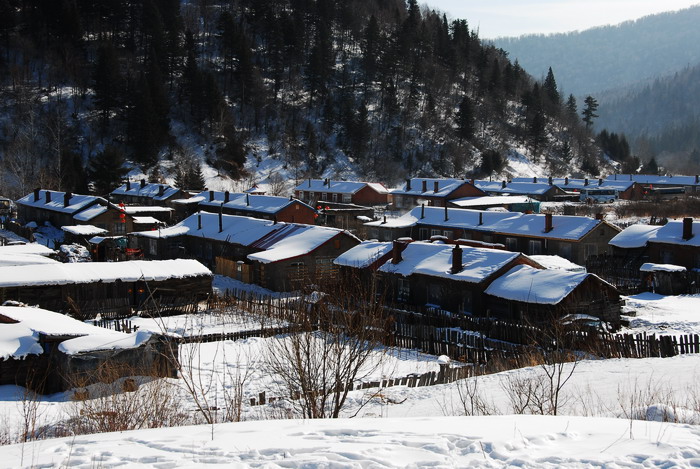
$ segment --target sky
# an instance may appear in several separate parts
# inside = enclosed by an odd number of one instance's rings
[[[502,36],[517,36],[525,34],[566,32],[585,29],[608,24],[615,24],[653,14],[681,9],[700,4],[700,0],[520,0],[426,0],[418,2],[448,13],[448,17],[467,19],[471,29],[479,29],[479,36],[484,39],[491,39]]]

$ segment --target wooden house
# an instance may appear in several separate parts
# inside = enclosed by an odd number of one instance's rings
[[[328,178],[326,179],[308,179],[298,185],[294,189],[294,193],[297,198],[313,206],[320,202],[328,202],[352,204],[363,206],[380,206],[390,204],[390,195],[388,190],[380,183],[375,183],[352,181],[339,181]]]
[[[334,279],[338,270],[332,262],[339,254],[358,244],[360,240],[346,231],[334,228],[291,223],[285,223],[218,213],[198,212],[174,226],[157,231],[130,233],[130,247],[141,249],[148,257],[159,258],[193,256],[210,266],[218,273],[249,283],[256,283],[274,291],[288,291],[313,282]]]
[[[173,200],[187,198],[189,197],[189,193],[181,189],[173,187],[167,184],[155,183],[150,183],[141,178],[140,182],[133,182],[128,180],[127,182],[110,193],[110,199],[115,203],[123,203],[127,205],[163,206],[170,207]]]
[[[488,315],[496,318],[533,324],[550,324],[552,320],[568,316],[572,320],[581,319],[598,319],[616,326],[620,324],[620,314],[622,303],[617,289],[597,276],[584,272],[572,272],[550,269],[539,269],[526,265],[521,265],[512,268],[492,282],[485,291],[485,306]]]
[[[641,184],[634,181],[624,180],[577,178],[564,177],[564,178],[550,178],[543,178],[543,179],[569,193],[576,194],[585,189],[609,189],[614,190],[618,198],[624,200],[642,200],[644,197],[644,189]],[[513,182],[529,182],[533,178],[513,178]]]
[[[429,207],[418,207],[401,217],[393,219],[389,218],[367,223],[369,237],[384,240],[388,240],[409,237],[416,240],[428,240],[436,236],[443,236],[450,240],[465,239],[494,244],[503,244],[509,251],[522,252],[529,255],[550,254],[558,255],[577,264],[584,264],[588,257],[609,251],[609,241],[621,230],[599,218],[545,214],[530,214],[515,212],[501,212]]]
[[[133,216],[125,212],[119,207],[103,198],[89,195],[79,195],[68,192],[62,192],[36,189],[33,193],[28,194],[17,201],[18,211],[18,218],[25,224],[33,221],[40,225],[48,222],[56,227],[79,225],[91,225],[106,230],[113,235],[125,234],[133,229]]]
[[[108,230],[91,225],[65,225],[60,228],[64,233],[64,244],[79,244],[88,248],[90,247],[89,239],[95,236],[103,236],[108,235]]]
[[[483,293],[490,283],[502,273],[514,266],[523,264],[539,267],[539,265],[522,254],[505,251],[447,244],[403,241],[395,241],[391,243],[370,243],[361,245],[340,256],[336,263],[349,269],[370,270],[376,267],[377,276],[383,290],[391,301],[412,306],[436,308],[464,314],[485,315],[485,309]],[[367,255],[366,261],[361,259]]]
[[[161,261],[89,262],[46,265],[38,269],[34,266],[0,267],[0,300],[14,300],[61,312],[72,312],[86,317],[98,309],[114,306],[122,310],[141,307],[152,298],[173,298],[204,299],[211,291],[212,272],[197,261],[189,259]]]
[[[425,205],[439,207],[446,207],[450,201],[467,197],[480,197],[488,195],[488,194],[474,185],[473,181],[459,179],[411,178],[406,180],[406,184],[400,189],[392,191],[392,197],[393,205],[398,209],[409,209],[421,205]]]
[[[565,191],[558,187],[548,182],[539,182],[535,177],[533,182],[523,182],[491,181],[475,180],[474,185],[489,195],[494,195],[498,196],[507,195],[525,196],[540,201],[554,201],[566,195]]]
[[[166,336],[144,332],[123,333],[96,327],[55,312],[33,307],[11,306],[0,306],[0,385],[20,385],[42,394],[55,393],[100,382],[111,382],[119,378],[137,376],[177,377],[177,342]]]
[[[606,178],[607,181],[631,181],[635,182],[645,190],[653,188],[683,188],[685,193],[693,193],[700,192],[700,175],[688,176],[666,176],[637,174],[614,174]]]
[[[449,201],[448,207],[475,210],[484,210],[497,211],[501,210],[510,212],[515,212],[540,213],[540,202],[527,196],[520,196],[508,195],[505,196],[468,197]]]
[[[215,191],[206,191],[194,197],[200,201],[198,205],[199,209],[213,213],[219,213],[271,220],[280,222],[310,224],[314,224],[317,214],[313,207],[297,199],[284,197]]]

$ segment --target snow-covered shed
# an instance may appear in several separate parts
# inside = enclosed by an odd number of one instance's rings
[[[469,181],[462,179],[418,178],[407,179],[404,186],[391,192],[393,203],[398,209],[406,209],[424,204],[429,206],[442,207],[447,206],[450,201],[467,197],[481,197],[489,195],[475,186],[473,180]]]
[[[514,267],[491,283],[485,291],[487,312],[491,316],[506,320],[527,322],[535,324],[544,323],[568,315],[584,314],[595,317],[615,325],[619,325],[621,304],[619,292],[611,285],[595,275],[584,272],[573,272],[551,269],[538,269],[525,265],[520,265]]]
[[[178,199],[189,198],[189,193],[179,188],[173,187],[167,184],[147,182],[144,178],[138,182],[132,181],[128,181],[110,193],[110,199],[114,202],[134,205],[161,206],[170,206],[171,201]]]
[[[37,266],[29,265],[10,267],[0,267],[0,299],[20,301],[52,310],[89,316],[96,311],[111,307],[120,311],[142,306],[153,294],[153,298],[169,298],[186,296],[190,298],[204,298],[211,292],[212,272],[193,258],[161,261],[90,262],[84,263],[63,263]]]
[[[167,337],[149,332],[124,333],[93,326],[58,313],[38,308],[18,305],[14,306],[0,306],[0,385],[20,385],[41,393],[53,393],[102,381],[112,381],[120,377],[141,375],[169,377],[176,377],[177,342]]]

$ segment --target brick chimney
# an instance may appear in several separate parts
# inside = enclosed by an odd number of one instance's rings
[[[224,194],[224,203],[228,203],[230,199],[229,198],[230,196],[229,191],[225,191]]]
[[[436,194],[439,190],[439,183],[438,181],[434,181],[434,191]]]
[[[201,212],[199,212],[197,217],[198,223],[198,228],[196,229],[200,230],[202,229],[202,225]]]
[[[483,225],[483,212],[479,212],[479,220],[478,224],[479,226]]]
[[[223,230],[223,216],[221,210],[220,210],[218,214],[219,232],[220,234]]]
[[[604,213],[600,212],[602,213],[596,213],[595,218],[596,220],[600,220],[600,221],[604,220]]]
[[[533,183],[537,183],[538,181],[537,182],[537,177],[535,177],[537,176],[533,177]]]
[[[45,199],[46,197],[45,203],[47,204],[51,202],[51,194],[49,190],[45,191]]]
[[[427,182],[428,181],[424,180],[422,182],[422,192],[427,192]]]
[[[569,178],[567,177],[565,177],[565,185],[568,185],[569,183]]]
[[[589,185],[589,181],[586,177],[586,179],[584,179],[584,186],[588,186]]]
[[[507,181],[503,180],[502,183],[502,188],[506,188],[507,184]]]
[[[246,194],[246,206],[250,206],[250,198],[249,194]]]
[[[600,187],[603,183],[603,180],[604,179],[600,178],[598,180],[598,184]]]
[[[140,182],[140,187],[142,188],[146,186],[146,181],[145,179],[141,179]]]
[[[548,179],[548,183],[550,186],[553,185],[553,178],[550,176]]]
[[[445,207],[444,214],[444,221],[448,221],[449,217],[448,216],[448,207],[446,202],[444,209]]]
[[[452,251],[452,261],[451,274],[456,274],[462,270],[463,254],[463,250],[459,245],[455,245],[454,249]]]
[[[392,264],[397,264],[401,262],[402,260],[402,256],[401,254],[404,248],[405,248],[405,244],[396,240],[394,240],[392,246],[392,261],[391,259]]]
[[[695,175],[695,182],[696,184],[700,183],[700,175]]]
[[[211,190],[209,192],[209,202],[212,202],[214,199],[214,192],[215,191]]]
[[[406,179],[406,192],[411,191],[411,179]]]
[[[424,219],[425,217],[425,203],[421,204],[421,217],[419,218]]]
[[[40,190],[41,189],[37,188],[35,189],[34,190],[34,202],[38,202],[40,198]]]
[[[72,193],[70,192],[66,192],[64,195],[64,207],[68,207],[70,204],[70,200],[72,197]]]
[[[553,215],[550,213],[546,213],[545,216],[545,227],[544,232],[547,233],[551,232],[553,229]]]
[[[308,181],[308,186],[310,189],[311,185],[311,178],[309,178]]]
[[[163,185],[159,185],[158,190],[158,196],[160,197],[164,195],[165,189]]]
[[[131,188],[131,184],[129,179],[127,179],[126,184],[126,189],[128,192]]]
[[[688,240],[692,238],[694,236],[693,231],[693,218],[687,217],[683,219],[683,226],[682,239],[684,240]]]

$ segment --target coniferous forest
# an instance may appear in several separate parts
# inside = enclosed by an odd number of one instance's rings
[[[279,161],[288,180],[322,176],[363,178],[392,184],[410,175],[462,177],[501,176],[508,156],[516,151],[553,175],[576,174],[597,175],[601,168],[600,149],[582,116],[596,117],[572,96],[561,96],[552,70],[540,83],[528,75],[501,50],[482,42],[466,20],[449,20],[440,12],[421,9],[415,0],[233,0],[228,2],[163,0],[0,0],[0,157],[0,175],[6,195],[17,197],[37,187],[85,193],[106,194],[131,171],[156,180],[168,177],[187,189],[204,188],[203,168],[234,181],[254,177],[255,164],[271,158]]]

